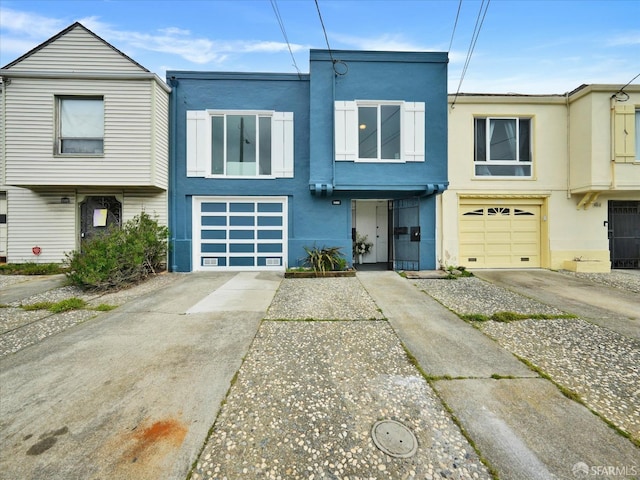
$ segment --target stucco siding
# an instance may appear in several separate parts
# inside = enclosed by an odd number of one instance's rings
[[[95,72],[99,71],[126,72],[144,72],[144,69],[134,63],[106,44],[97,40],[94,36],[80,27],[76,27],[10,68],[14,70],[25,71],[58,71]]]
[[[55,80],[17,78],[12,81],[6,96],[6,183],[21,186],[46,185],[121,185],[166,187],[166,178],[161,182],[154,181],[152,161],[161,161],[160,171],[166,169],[166,152],[153,158],[151,145],[153,113],[151,99],[152,80],[137,81]],[[56,112],[56,95],[90,95],[103,96],[105,113],[104,156],[54,156]]]

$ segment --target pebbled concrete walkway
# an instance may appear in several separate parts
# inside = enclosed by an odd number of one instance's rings
[[[397,334],[416,358],[422,370],[436,377],[431,383],[501,479],[572,479],[583,465],[618,467],[629,473],[640,474],[640,450],[628,440],[620,436],[586,408],[567,398],[550,382],[540,378],[495,343],[393,272],[362,272],[357,275],[367,290],[386,315]],[[455,378],[442,378],[445,374]]]

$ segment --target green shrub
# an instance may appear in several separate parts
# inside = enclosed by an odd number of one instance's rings
[[[304,264],[309,266],[316,272],[321,272],[339,270],[343,270],[347,264],[341,252],[341,247],[324,247],[320,248],[315,246],[311,248],[303,247],[307,255],[304,260]]]
[[[101,290],[116,289],[136,283],[165,268],[166,261],[168,230],[147,214],[144,212],[125,223],[122,228],[110,228],[104,234],[96,236],[82,245],[81,251],[75,251],[66,254],[66,263],[68,267],[66,274],[71,283],[84,289]]]

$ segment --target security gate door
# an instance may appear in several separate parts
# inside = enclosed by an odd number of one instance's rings
[[[394,270],[419,270],[419,260],[420,252],[419,247],[421,238],[419,216],[419,199],[415,198],[410,198],[393,201],[393,249],[394,257],[393,262]]]
[[[112,225],[121,226],[121,219],[122,205],[114,196],[87,196],[80,206],[81,239],[83,242],[89,240],[99,233],[104,232]]]
[[[640,268],[640,201],[609,201],[608,215],[609,241],[611,263],[611,267],[617,269],[633,269]]]

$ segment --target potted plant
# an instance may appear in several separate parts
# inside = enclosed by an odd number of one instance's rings
[[[353,248],[354,256],[357,255],[359,265],[363,263],[363,255],[368,254],[371,250],[373,243],[368,241],[367,235],[361,235],[356,232],[356,238],[353,244]]]

